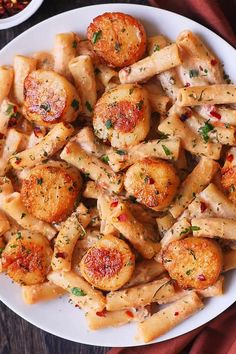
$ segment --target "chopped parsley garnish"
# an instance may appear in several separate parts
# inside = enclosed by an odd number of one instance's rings
[[[190,275],[193,270],[191,269],[190,269],[186,271],[186,275]]]
[[[153,52],[160,51],[160,46],[157,44],[155,44],[153,50]]]
[[[112,121],[113,120],[109,119],[105,122],[105,125],[107,129],[111,129],[113,125]]]
[[[191,226],[188,228],[186,228],[182,231],[181,231],[180,235],[186,234],[192,231],[196,231],[200,230],[200,227],[196,226]]]
[[[209,141],[209,135],[208,137],[209,132],[213,130],[214,128],[214,126],[207,121],[204,126],[203,126],[199,128],[199,132],[201,135],[203,139],[206,143]]]
[[[4,252],[4,247],[1,247],[0,250],[0,255],[1,257],[3,250]]]
[[[158,138],[158,139],[163,140],[168,139],[170,135],[168,134],[166,134],[162,132],[158,132],[159,137]]]
[[[81,289],[77,287],[73,287],[71,290],[71,293],[76,296],[85,296],[88,294],[85,292]]]
[[[199,71],[194,69],[190,70],[189,71],[189,77],[191,78],[200,76],[199,75]]]
[[[6,111],[7,115],[11,116],[14,112],[14,105],[10,104],[8,104]]]
[[[129,95],[131,95],[133,93],[134,89],[134,87],[133,87],[129,89]]]
[[[118,150],[115,152],[119,155],[125,155],[128,153],[126,151],[122,150]]]
[[[95,68],[94,72],[96,76],[97,75],[102,72],[100,70],[99,68]]]
[[[174,154],[168,149],[170,148],[168,148],[164,145],[162,145],[162,147],[166,155],[168,156]]]
[[[136,107],[140,112],[142,109],[144,101],[142,100],[140,101],[136,104]]]
[[[75,99],[71,102],[71,107],[72,107],[76,110],[80,109],[79,108],[79,101]]]
[[[109,161],[109,157],[106,155],[105,155],[101,157],[101,160],[106,164],[108,164]]]
[[[95,44],[100,38],[101,40],[102,35],[102,31],[100,29],[99,31],[94,33],[92,39],[92,43]]]
[[[44,110],[46,112],[50,112],[51,111],[51,107],[49,103],[47,102],[44,103],[40,105],[40,109]]]
[[[43,181],[43,178],[37,178],[37,183],[38,185],[42,185]]]
[[[22,213],[21,215],[21,219],[23,219],[26,215],[26,213]]]
[[[22,239],[21,231],[20,233],[19,231],[15,234],[17,235],[16,240]]]
[[[135,197],[131,195],[130,194],[129,199],[132,203],[136,203],[137,201]]]
[[[85,105],[88,111],[91,112],[93,111],[93,109],[91,105],[87,100],[85,104]]]

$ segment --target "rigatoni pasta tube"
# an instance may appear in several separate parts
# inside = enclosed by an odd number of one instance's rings
[[[6,135],[8,130],[8,127],[11,117],[18,117],[19,114],[17,105],[15,104],[7,98],[4,98],[0,107],[0,133],[4,135]]]
[[[180,117],[176,114],[171,114],[163,121],[162,121],[158,127],[158,130],[166,134],[168,134],[173,138],[180,138],[182,147],[188,151],[195,155],[205,156],[214,159],[219,159],[221,151],[222,145],[218,143],[204,142],[201,137],[189,128],[185,123],[181,121]]]
[[[136,264],[134,272],[130,280],[123,287],[123,289],[129,288],[138,285],[149,282],[153,280],[166,271],[162,264],[157,262],[154,260],[144,260],[137,263]]]
[[[91,179],[97,181],[101,186],[114,192],[115,193],[119,193],[123,186],[123,179],[121,175],[116,175],[111,169],[111,168],[97,158],[93,156],[88,154],[75,142],[69,142],[65,147],[62,152],[60,156],[62,159],[78,168],[81,172],[88,174]]]
[[[236,103],[236,85],[226,84],[220,85],[197,86],[182,88],[180,89],[178,94],[177,103],[181,106],[194,106],[210,104],[231,104]]]
[[[196,106],[195,109],[201,116],[207,120],[218,122],[220,117],[220,122],[225,124],[229,124],[235,126],[236,126],[236,109],[229,107],[223,106],[205,105],[203,106]]]
[[[33,216],[28,213],[22,202],[20,197],[20,193],[15,192],[6,197],[4,201],[3,200],[2,208],[6,213],[8,215],[14,219],[20,226],[27,230],[32,231],[38,232],[44,235],[50,240],[56,235],[56,230],[49,224],[43,221],[37,219]]]
[[[34,304],[43,301],[48,301],[56,298],[60,296],[65,294],[66,292],[64,289],[50,282],[44,282],[46,283],[32,285],[24,286],[22,288],[22,295],[23,299],[26,304]]]
[[[85,198],[98,199],[99,195],[100,196],[102,192],[101,186],[100,188],[94,181],[88,181],[86,184],[85,188],[83,192],[83,197]]]
[[[149,81],[148,83],[144,84],[144,86],[148,92],[148,96],[151,106],[152,112],[157,112],[161,114],[165,114],[167,112],[169,104],[170,104],[170,99],[163,91],[160,84],[157,80]]]
[[[14,64],[13,62],[14,72],[14,76],[13,93],[16,100],[20,105],[22,105],[24,101],[24,83],[25,79],[32,71],[36,70],[36,67],[37,63],[36,59],[20,55],[16,55],[14,58]]]
[[[128,67],[120,70],[119,75],[120,81],[122,84],[127,83],[135,83],[144,81],[155,75],[165,71],[174,67],[181,64],[181,60],[179,55],[178,48],[176,44],[172,44],[168,46],[139,61]]]
[[[38,163],[47,159],[54,154],[63,147],[69,138],[73,134],[74,128],[70,125],[62,123],[58,123],[60,124],[55,125],[51,130],[38,144],[31,148],[23,151],[13,156],[10,160],[11,165],[16,169],[22,169],[26,167],[32,167],[38,164]]]
[[[236,240],[236,220],[222,218],[218,218],[215,217],[211,218],[193,218],[191,221],[192,227],[194,231],[193,230],[193,235],[197,237],[208,237],[212,238],[217,237],[230,240]]]
[[[118,232],[115,227],[111,224],[110,217],[111,219],[112,208],[111,206],[112,202],[112,198],[108,196],[107,196],[103,193],[101,193],[98,197],[97,202],[97,206],[99,213],[101,219],[100,232],[105,235],[112,234],[117,234]]]
[[[101,291],[95,289],[81,277],[76,273],[71,271],[67,272],[59,271],[54,271],[48,274],[48,280],[52,282],[58,286],[61,287],[70,293],[70,298],[74,304],[79,306],[79,307],[88,309],[96,311],[102,311],[105,307],[105,298]]]
[[[230,250],[224,253],[223,254],[223,271],[225,272],[236,268],[236,250]]]
[[[89,224],[91,220],[91,217],[89,209],[81,202],[77,207],[75,212],[77,216],[79,222],[83,228],[86,228]]]
[[[196,312],[204,307],[202,302],[196,293],[192,292],[192,293],[188,295],[173,303],[164,309],[156,313],[149,318],[145,320],[138,325],[138,330],[139,338],[143,340],[146,343],[154,339],[159,337],[173,328],[183,321],[191,316]]]
[[[12,67],[10,66],[0,66],[0,106],[2,102],[9,94],[12,86],[14,76],[14,72]]]
[[[0,176],[4,176],[11,166],[9,163],[9,159],[17,152],[21,143],[23,136],[23,134],[19,132],[12,128],[8,130],[8,131],[5,142],[1,157],[0,158]]]
[[[206,205],[208,207],[214,212],[215,216],[224,218],[235,219],[236,217],[236,206],[225,196],[223,192],[218,189],[213,183],[209,184],[200,194],[200,198]]]
[[[175,292],[174,286],[171,284],[170,279],[165,277],[159,280],[155,280],[151,282],[126,289],[108,293],[106,297],[106,309],[109,311],[114,311],[118,310],[127,309],[133,307],[145,306],[152,303],[152,302],[156,302],[161,304],[164,299],[172,296]]]
[[[150,230],[141,223],[137,221],[137,219],[133,216],[131,212],[128,208],[125,203],[119,203],[114,209],[113,213],[111,215],[111,222],[114,227],[121,233],[122,233],[124,237],[130,241],[130,242],[144,258],[149,259],[153,258],[156,253],[160,250],[160,244],[156,242],[155,237],[155,233]]]
[[[95,70],[96,75],[104,86],[106,87],[110,84],[112,80],[117,81],[118,79],[118,72],[113,69],[103,64],[97,64]]]
[[[76,47],[77,49],[77,43],[76,36],[73,32],[69,32],[67,33],[60,33],[55,36],[54,46],[53,50],[54,62],[54,71],[69,79],[71,79],[71,74],[68,66],[70,61],[75,57],[77,52]]]
[[[164,235],[160,242],[163,249],[164,248],[171,242],[182,238],[185,237],[191,232],[190,228],[191,224],[189,222],[186,218],[182,218],[175,223],[173,225]]]
[[[211,181],[219,167],[219,164],[213,160],[202,157],[198,164],[182,183],[179,190],[178,194],[172,206],[169,211],[175,219],[179,216],[192,201],[196,195],[202,191]]]
[[[123,325],[128,323],[137,319],[135,315],[131,310],[127,311],[128,310],[124,310],[120,311],[114,311],[112,312],[104,311],[101,313],[97,312],[96,314],[94,311],[90,311],[85,314],[89,329],[92,330],[97,330],[109,327],[115,327]]]
[[[158,140],[151,140],[151,141],[138,144],[132,147],[127,150],[114,150],[107,154],[108,158],[108,162],[111,167],[113,171],[117,172],[131,165],[139,160],[149,157],[159,158],[167,160],[177,160],[179,155],[180,149],[180,139],[176,138],[171,139]]]
[[[162,235],[168,230],[172,227],[175,222],[175,220],[171,214],[169,212],[167,215],[161,216],[157,218],[156,217],[156,221],[160,235]]]
[[[97,138],[96,138],[92,128],[87,126],[83,128],[76,134],[75,139],[75,141],[78,142],[81,147],[88,153],[100,158],[101,157],[107,153],[107,151],[111,149],[111,148],[106,145],[99,142]]]
[[[94,69],[91,57],[88,55],[82,55],[72,59],[69,63],[69,69],[73,77],[75,85],[78,90],[81,99],[82,105],[82,112],[88,116],[91,116],[93,113],[93,109],[97,100],[96,82],[95,78]]]
[[[78,239],[83,237],[85,235],[85,231],[81,224],[79,223],[78,218],[76,212],[75,212],[64,222],[55,241],[53,257],[52,256],[51,265],[53,270],[57,270],[70,271],[71,269],[71,265],[72,257],[75,245]]]

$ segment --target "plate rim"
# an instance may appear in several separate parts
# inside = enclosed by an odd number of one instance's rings
[[[231,51],[236,49],[223,38],[212,30],[197,22],[187,17],[171,11],[147,5],[140,4],[120,3],[106,3],[104,4],[99,4],[84,6],[73,9],[59,13],[44,20],[27,29],[21,33],[3,47],[0,51],[0,57],[9,47],[13,45],[20,39],[26,35],[32,30],[36,28],[41,26],[47,22],[52,20],[70,13],[79,11],[81,9],[89,9],[94,8],[99,10],[101,8],[107,7],[106,12],[115,11],[115,6],[123,7],[125,13],[125,7],[129,11],[131,7],[136,8],[153,8],[161,13],[166,13],[179,18],[190,21],[193,24],[197,24],[198,28],[200,25],[203,34],[207,32],[214,36],[218,40],[224,42],[224,45],[228,46]],[[32,320],[22,313],[23,311],[17,309],[9,303],[9,301],[2,296],[0,292],[0,301],[5,304],[8,308],[26,321],[38,328],[59,338],[64,339],[71,341],[75,343],[79,343],[88,345],[106,347],[120,347],[120,345],[109,343],[111,344],[96,343],[98,342],[92,344],[85,339],[79,342],[72,338],[67,335],[64,337],[60,335],[56,334],[54,329],[48,328],[46,320],[44,326],[37,324]],[[228,303],[226,309],[225,306],[223,312],[220,305],[218,309],[214,314],[209,316],[208,320],[202,324],[199,324],[191,330],[187,332],[183,330],[180,334],[171,338],[158,341],[159,342],[154,341],[147,343],[138,342],[133,344],[125,345],[125,347],[133,347],[144,346],[152,344],[159,343],[176,338],[182,335],[189,333],[198,328],[206,324],[218,316],[229,308],[236,300],[236,298]],[[116,11],[121,11],[120,9]]]

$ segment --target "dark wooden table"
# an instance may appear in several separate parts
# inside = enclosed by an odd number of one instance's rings
[[[22,319],[4,305],[5,304],[0,303],[0,354],[83,354],[103,354],[107,352],[108,348],[98,347],[74,343],[57,337],[47,333],[35,327]],[[96,4],[109,3],[115,3],[119,1],[110,1],[72,0],[45,0],[43,4],[37,12],[28,20],[22,24],[11,29],[0,31],[0,49],[15,37],[27,29],[47,18],[65,11],[84,6]],[[147,1],[138,0],[134,1],[120,1],[119,2],[130,3],[147,4]]]

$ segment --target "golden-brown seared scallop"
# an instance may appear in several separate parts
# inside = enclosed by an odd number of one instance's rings
[[[81,260],[80,267],[81,273],[88,282],[97,288],[107,291],[113,291],[122,287],[131,278],[135,265],[135,258],[131,251],[129,246],[122,240],[112,235],[106,235],[91,248],[88,251]]]
[[[204,289],[214,284],[217,280],[222,269],[223,258],[220,246],[215,241],[205,238],[189,237],[184,239],[171,242],[163,253],[163,265],[169,273],[172,279],[175,279],[181,287],[185,288]]]
[[[66,79],[53,71],[41,70],[37,70],[30,73],[26,78],[24,84],[24,106],[23,111],[27,119],[40,125],[49,126],[61,122],[69,122],[74,121],[77,117],[81,107],[80,99],[74,86]]]
[[[150,128],[150,110],[148,98],[146,90],[137,85],[124,84],[126,85],[120,85],[103,94],[103,95],[98,101],[94,109],[93,124],[96,136],[105,141],[109,140],[112,146],[119,148],[126,147],[138,144],[140,141],[144,140],[148,133]]]
[[[176,194],[179,183],[179,178],[175,169],[171,164],[162,160],[158,160],[147,158],[134,164],[127,170],[124,183],[126,191],[128,192],[128,194],[136,198],[138,202],[142,203],[148,207],[158,211],[165,209],[171,202]]]
[[[81,188],[81,177],[79,171],[63,162],[55,161],[51,161],[51,162],[34,167],[26,178],[22,181],[21,197],[23,202],[29,213],[39,219],[50,223],[53,222],[59,222],[65,219],[72,211],[79,192]]]
[[[52,254],[52,250],[46,237],[38,233],[23,230],[17,232],[10,240],[2,253],[2,263],[3,269],[14,281],[24,285],[31,285],[44,282],[46,276],[49,271]]]
[[[95,51],[108,65],[115,67],[122,67],[130,65],[142,58],[146,49],[146,34],[143,25],[136,19],[129,15],[122,13],[104,13],[103,15],[97,16],[89,26],[87,30],[87,35],[92,44]]]

